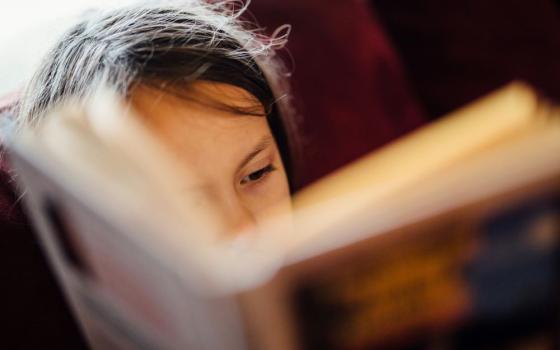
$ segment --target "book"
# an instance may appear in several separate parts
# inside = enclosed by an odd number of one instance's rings
[[[176,191],[190,170],[174,158],[168,148],[142,125],[132,109],[125,106],[108,91],[101,91],[86,103],[68,103],[49,114],[43,123],[32,130],[25,130],[9,143],[9,152],[26,206],[58,278],[92,348],[105,349],[292,349],[507,348],[516,345],[522,348],[551,349],[559,345],[560,131],[560,109],[523,83],[513,83],[354,162],[302,190],[293,197],[293,213],[273,217],[257,231],[233,236],[221,231],[213,211],[193,204],[194,199]]]

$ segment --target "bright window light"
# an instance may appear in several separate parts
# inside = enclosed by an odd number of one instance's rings
[[[46,50],[52,45],[54,41],[81,13],[90,8],[118,6],[133,2],[133,0],[2,0],[0,6],[0,44],[2,48],[0,52],[0,97],[5,94],[18,89],[29,76]]]

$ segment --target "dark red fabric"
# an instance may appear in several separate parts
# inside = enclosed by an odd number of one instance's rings
[[[297,106],[303,116],[301,131],[305,137],[304,162],[300,168],[302,184],[311,182],[356,158],[421,125],[424,119],[416,101],[409,88],[399,60],[366,1],[358,0],[258,0],[251,3],[250,9],[261,25],[267,28],[269,34],[280,25],[288,23],[293,26],[287,47],[295,63],[292,80],[293,92],[297,99]]]
[[[414,88],[430,117],[438,117],[514,79],[522,79],[530,83],[555,100],[560,101],[560,15],[557,2],[550,0],[478,0],[460,1],[438,0],[369,0],[376,8],[385,27],[402,57]]]

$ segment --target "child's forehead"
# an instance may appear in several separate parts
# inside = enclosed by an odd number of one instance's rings
[[[224,133],[238,131],[242,133],[249,132],[253,129],[268,128],[268,123],[264,115],[264,110],[256,98],[245,90],[229,84],[201,81],[194,83],[185,89],[184,95],[178,95],[172,92],[145,87],[136,88],[130,96],[130,101],[132,106],[150,128],[171,130],[175,129],[188,128],[191,132],[195,132],[199,129],[205,129],[209,132]],[[255,108],[259,108],[263,114],[253,113]],[[247,114],[238,112],[248,110]]]
[[[264,108],[258,99],[248,91],[240,87],[226,83],[201,80],[183,86],[179,85],[167,88],[160,89],[145,85],[140,84],[133,89],[130,94],[130,98],[133,104],[140,104],[145,109],[168,107],[173,108],[182,107],[186,107],[194,109],[202,109],[206,108],[229,111],[250,111],[252,115],[265,115]]]
[[[173,94],[149,88],[136,89],[130,99],[132,105],[142,120],[155,135],[182,156],[193,162],[198,163],[213,157],[231,161],[238,161],[259,142],[264,139],[274,140],[266,118],[262,116],[244,115],[213,107],[210,103],[205,103],[204,98],[218,98],[225,103],[238,103],[237,107],[244,108],[244,104],[255,103],[247,99],[254,97],[242,89],[230,85],[203,82],[198,86],[194,86],[195,90],[191,98],[180,98]]]

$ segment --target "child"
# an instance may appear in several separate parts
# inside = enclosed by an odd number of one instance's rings
[[[239,19],[245,8],[235,11],[236,1],[208,2],[195,0],[181,2],[156,2],[142,3],[106,12],[92,13],[66,33],[46,57],[25,90],[18,109],[16,128],[32,128],[56,105],[68,99],[85,98],[94,92],[96,86],[102,84],[116,90],[126,102],[135,108],[144,123],[169,145],[194,172],[196,181],[186,184],[187,190],[204,190],[220,210],[229,231],[238,231],[258,224],[272,207],[289,210],[294,123],[285,82],[283,66],[275,56],[274,50],[284,44],[287,34],[282,27],[269,39]]]

